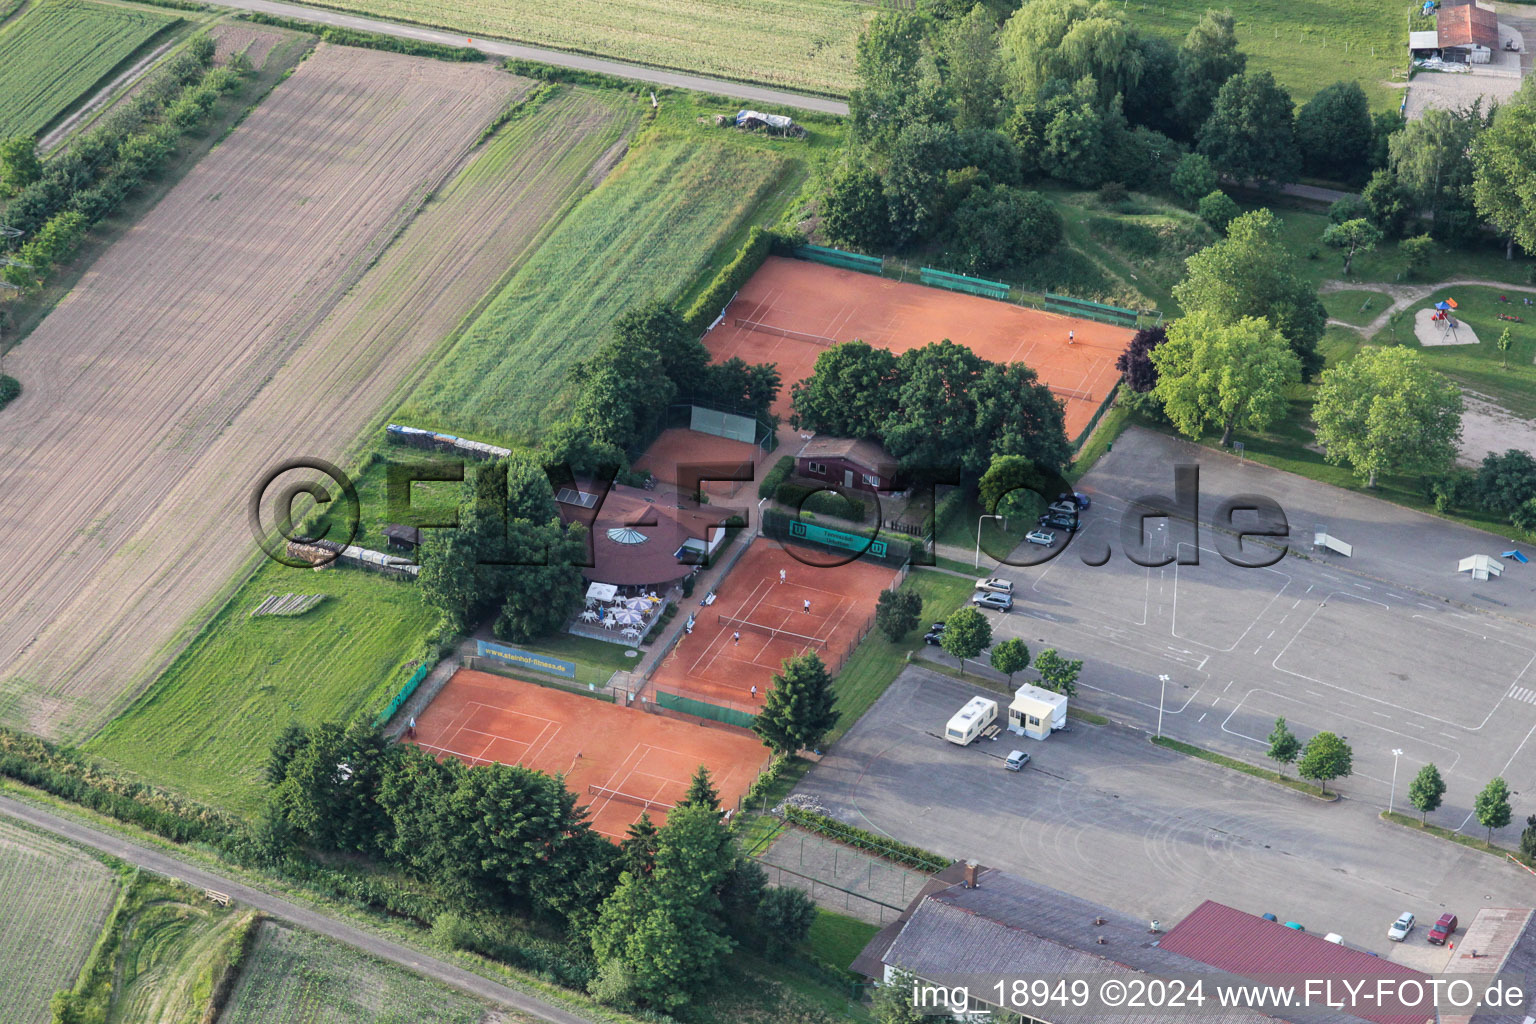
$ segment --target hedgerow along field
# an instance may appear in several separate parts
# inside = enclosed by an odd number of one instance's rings
[[[845,0],[624,0],[433,0],[322,0],[322,6],[489,36],[730,79],[768,83],[793,90],[845,96],[854,86],[854,50],[858,35],[877,10],[876,5]]]
[[[313,934],[267,922],[262,924],[239,978],[219,1019],[219,1024],[479,1024],[485,1008],[468,997],[348,947]]]
[[[22,13],[16,21],[0,32],[0,138],[38,133],[88,93],[98,83],[143,46],[182,20],[174,15],[76,0],[48,0]]]
[[[263,804],[266,788],[261,772],[272,741],[292,722],[308,725],[379,711],[409,676],[408,663],[422,654],[427,634],[437,618],[420,600],[415,584],[354,568],[336,567],[320,572],[269,563],[260,568],[147,693],[86,745],[93,754],[174,790],[237,813],[254,814]],[[250,616],[265,597],[290,593],[327,595],[319,605],[299,616]]]
[[[636,149],[603,184],[587,196],[564,218],[397,412],[395,421],[513,445],[532,442],[561,412],[560,396],[568,369],[602,345],[611,322],[628,308],[650,299],[673,300],[709,266],[715,251],[734,235],[784,173],[788,160],[773,153],[706,141],[660,137]]]
[[[49,1001],[56,990],[71,986],[94,945],[120,889],[117,879],[104,864],[73,848],[0,819],[0,983],[7,1024],[46,1024],[50,1019]]]

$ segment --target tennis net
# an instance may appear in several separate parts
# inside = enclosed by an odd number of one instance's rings
[[[829,648],[826,640],[756,623],[751,621],[720,614],[717,619],[721,626],[735,630],[742,630],[801,645],[814,647],[824,651]]]
[[[758,321],[754,321],[743,318],[734,318],[734,326],[796,340],[809,342],[824,347],[830,347],[838,344],[836,339],[805,332],[796,331]]]
[[[1049,390],[1058,395],[1068,398],[1073,398],[1085,400],[1092,400],[1092,391],[1070,388],[1052,384],[1053,385],[1049,385]]]
[[[593,796],[620,801],[636,805],[649,810],[665,811],[673,807],[671,803],[634,796],[612,788],[590,784],[586,787],[588,794]]]

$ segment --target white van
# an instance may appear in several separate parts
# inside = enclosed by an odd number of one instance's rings
[[[973,698],[958,712],[951,718],[946,728],[945,737],[949,742],[964,746],[975,740],[997,717],[998,706],[995,700],[978,696]]]

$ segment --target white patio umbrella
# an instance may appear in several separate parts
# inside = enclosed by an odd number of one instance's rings
[[[617,624],[627,626],[634,626],[643,623],[643,616],[636,612],[626,609],[616,613],[612,618]]]
[[[646,612],[652,608],[651,603],[647,598],[641,597],[634,597],[625,602],[625,606],[629,611]]]

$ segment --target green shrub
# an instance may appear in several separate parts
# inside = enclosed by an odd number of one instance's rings
[[[895,862],[930,871],[938,871],[948,867],[951,860],[933,852],[858,828],[822,814],[787,804],[783,809],[785,820],[816,833]]]
[[[1218,188],[1199,200],[1197,211],[1199,217],[1216,230],[1225,233],[1227,226],[1241,211],[1235,202]]]
[[[864,502],[820,485],[786,482],[779,485],[774,494],[775,501],[790,508],[819,515],[831,516],[862,523],[868,518],[869,506]]]
[[[772,497],[792,472],[794,467],[794,459],[790,456],[784,456],[779,459],[759,484],[758,495],[760,499]]]
[[[749,230],[747,239],[730,263],[725,266],[684,315],[690,329],[698,333],[705,331],[744,283],[759,269],[775,247],[787,247],[804,240],[755,225]]]
[[[8,403],[21,395],[21,384],[17,379],[8,375],[0,375],[0,409],[4,408]]]
[[[964,487],[956,487],[949,491],[937,501],[934,514],[934,530],[936,535],[941,534],[966,505],[968,493]]]

